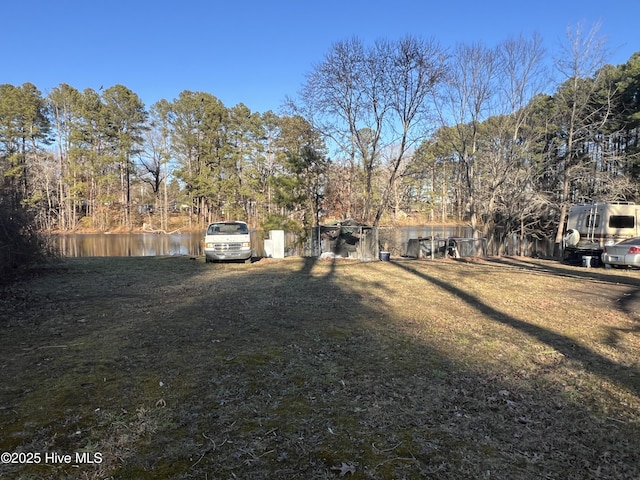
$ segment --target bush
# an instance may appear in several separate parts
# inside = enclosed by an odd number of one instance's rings
[[[304,233],[304,230],[299,222],[274,214],[269,214],[261,224],[261,228],[264,233],[265,239],[268,235],[268,230],[283,230],[300,235]]]
[[[22,267],[45,259],[49,253],[44,241],[36,231],[29,214],[24,208],[12,209],[0,200],[0,281],[6,281],[13,277]]]

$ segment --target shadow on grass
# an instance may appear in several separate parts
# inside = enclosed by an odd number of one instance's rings
[[[566,265],[559,262],[551,261],[542,262],[524,257],[487,257],[486,262],[490,264],[504,265],[526,269],[532,272],[543,273],[552,273],[556,275],[580,278],[587,280],[596,280],[602,282],[616,284],[622,284],[636,287],[640,287],[640,270],[637,276],[624,275],[619,273],[612,273],[624,271],[619,269],[613,269],[609,271],[602,268],[583,268]]]
[[[577,344],[570,338],[506,314],[483,302],[482,299],[414,268],[405,263],[393,262],[396,267],[409,272],[427,282],[453,294],[459,299],[489,318],[493,321],[507,325],[548,345],[561,353],[567,358],[580,362],[585,370],[591,372],[609,380],[627,389],[634,395],[640,395],[640,371],[636,368],[620,365],[585,347]],[[564,270],[559,268],[550,268],[553,272]]]
[[[626,274],[624,269],[583,268],[570,266],[556,261],[547,261],[543,262],[522,257],[491,257],[486,259],[488,264],[492,264],[520,268],[538,274],[550,273],[555,275],[586,280],[585,284],[590,290],[589,294],[596,295],[600,292],[609,294],[612,289],[620,290],[620,296],[617,300],[616,308],[624,313],[635,322],[630,328],[605,327],[608,331],[604,342],[610,346],[617,346],[623,334],[635,334],[640,333],[640,271],[627,269]],[[627,290],[621,290],[626,286]]]
[[[553,390],[542,380],[525,388],[517,380],[462,364],[428,332],[415,332],[419,326],[392,296],[404,294],[391,277],[421,290],[421,283],[451,293],[492,319],[537,337],[576,358],[570,340],[543,330],[532,329],[457,288],[407,264],[376,262],[368,265],[306,258],[290,262],[257,262],[252,265],[203,264],[186,260],[115,260],[108,267],[101,261],[85,263],[54,279],[58,284],[42,304],[55,308],[49,318],[32,316],[27,307],[22,333],[32,336],[12,350],[19,359],[2,358],[2,364],[19,371],[35,364],[27,379],[5,377],[0,406],[11,401],[11,410],[3,410],[4,448],[69,452],[79,449],[103,453],[105,462],[96,466],[51,465],[28,468],[23,478],[74,478],[199,479],[342,478],[365,479],[426,478],[450,479],[491,477],[501,479],[558,478],[620,478],[619,473],[637,474],[637,441],[630,439],[633,428],[615,422],[612,427],[561,391]],[[68,293],[75,277],[85,282],[81,298]],[[577,350],[582,362],[602,360],[590,352]],[[592,422],[598,425],[595,436],[584,426]],[[546,397],[557,397],[558,406],[545,404]]]

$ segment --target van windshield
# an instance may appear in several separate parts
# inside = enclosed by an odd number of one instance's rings
[[[210,225],[207,231],[207,235],[241,235],[248,234],[249,232],[246,224],[240,223],[216,223]]]

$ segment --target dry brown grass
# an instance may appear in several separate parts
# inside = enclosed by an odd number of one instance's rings
[[[640,274],[636,271],[581,269],[550,262],[521,259],[495,259],[477,262],[396,260],[391,262],[316,261],[311,259],[262,260],[253,264],[208,264],[183,258],[73,258],[32,278],[5,287],[0,294],[0,452],[100,452],[101,464],[0,465],[1,478],[227,479],[300,478],[407,479],[411,478],[586,479],[640,478]]]

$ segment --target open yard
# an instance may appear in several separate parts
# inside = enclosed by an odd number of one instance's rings
[[[576,268],[549,261],[525,259],[492,259],[475,262],[399,260],[367,263],[309,259],[263,260],[250,264],[205,264],[203,258],[69,258],[0,289],[0,429],[0,478],[33,479],[418,479],[640,479],[640,271]]]

